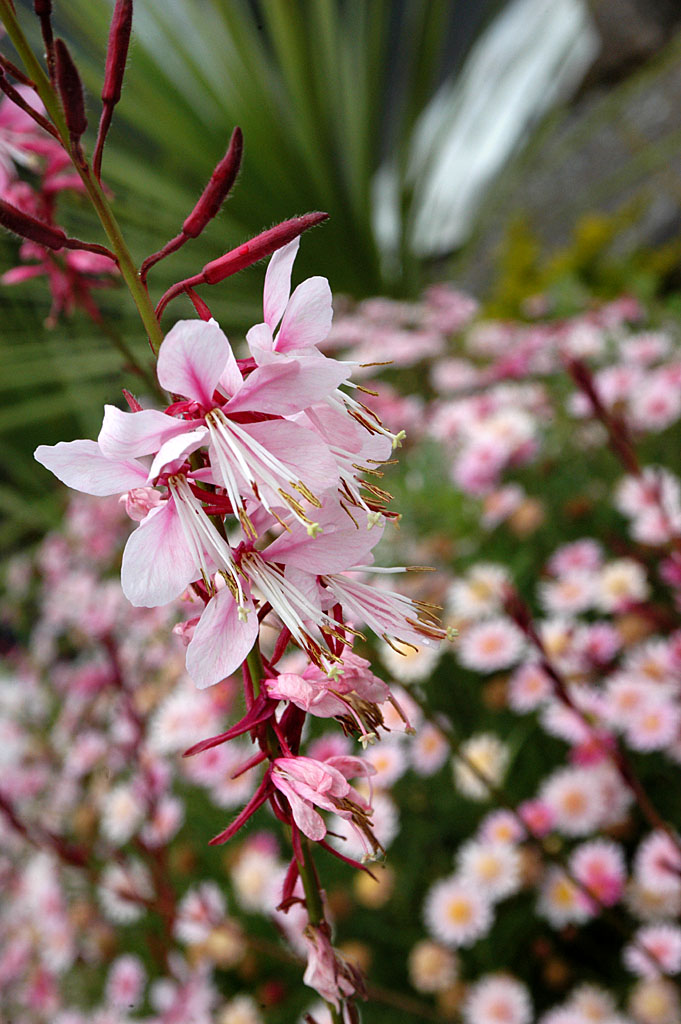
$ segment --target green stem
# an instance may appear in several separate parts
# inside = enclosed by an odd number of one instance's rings
[[[60,135],[61,141],[81,179],[117,258],[120,271],[131,294],[148,335],[153,352],[157,355],[163,338],[159,322],[156,317],[154,307],[147,290],[140,280],[139,275],[104,192],[88,165],[71,146],[67,127],[58,97],[32,49],[17,19],[10,0],[0,0],[0,19],[4,25],[51,119]]]
[[[315,927],[324,923],[325,919],[321,895],[320,884],[310,847],[309,839],[301,837],[301,842],[303,854],[303,864],[298,864],[305,897],[309,921]]]

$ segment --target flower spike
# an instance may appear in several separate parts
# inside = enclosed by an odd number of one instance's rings
[[[141,280],[145,281],[150,269],[162,259],[176,251],[190,238],[196,238],[217,214],[234,184],[240,167],[243,149],[243,136],[241,130],[237,125],[233,131],[226,154],[215,168],[208,183],[194,208],[184,222],[181,232],[167,243],[163,248],[145,259],[140,270]],[[187,292],[198,311],[197,298],[188,287]]]
[[[104,84],[102,91],[102,110],[93,160],[93,170],[99,181],[101,173],[101,164],[103,148],[113,115],[113,109],[120,99],[132,26],[133,8],[132,0],[117,0],[112,17],[109,34]]]
[[[62,39],[58,38],[55,43],[57,83],[72,144],[77,152],[80,148],[80,140],[87,127],[83,89],[80,75],[65,43]]]
[[[175,284],[163,295],[156,308],[156,314],[159,319],[166,307],[172,299],[201,284],[216,284],[230,276],[248,267],[285,246],[307,230],[328,218],[328,212],[312,212],[283,222],[263,232],[244,244],[205,265],[200,273]]]

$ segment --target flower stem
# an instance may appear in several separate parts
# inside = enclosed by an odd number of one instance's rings
[[[0,0],[0,17],[49,115],[59,134],[62,145],[69,154],[110,242],[111,247],[117,258],[120,271],[131,294],[148,335],[152,350],[157,356],[163,337],[159,322],[156,317],[153,304],[145,286],[141,281],[129,250],[103,190],[81,153],[71,145],[68,131],[62,108],[56,93],[30,45],[18,21],[10,0]]]

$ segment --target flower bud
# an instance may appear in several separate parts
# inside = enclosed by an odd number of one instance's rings
[[[4,200],[0,199],[0,224],[8,230],[24,238],[51,249],[56,250],[63,248],[67,241],[67,236],[60,228],[44,223],[26,213]]]
[[[214,284],[266,257],[290,242],[309,228],[327,219],[328,214],[323,212],[313,212],[283,222],[263,232],[248,242],[206,265],[203,269],[200,276],[205,283]]]
[[[57,83],[62,102],[68,130],[72,139],[78,141],[87,128],[87,122],[82,84],[79,73],[66,45],[62,39],[57,39],[55,45]]]
[[[209,222],[215,217],[234,183],[240,167],[243,149],[243,134],[238,126],[234,128],[226,154],[215,168],[208,183],[194,209],[184,222],[181,232],[186,236],[194,238],[198,236]]]
[[[131,32],[133,12],[133,5],[132,0],[117,0],[112,17],[109,34],[106,61],[105,78],[102,93],[102,102],[114,106],[120,99],[123,79]]]

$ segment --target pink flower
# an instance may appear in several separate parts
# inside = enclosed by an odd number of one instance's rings
[[[307,948],[307,965],[303,978],[304,983],[317,991],[319,995],[338,1010],[342,1001],[357,995],[366,999],[363,982],[359,971],[348,962],[344,960],[331,944],[327,926],[323,925],[318,926],[308,925],[303,934],[304,943]]]
[[[214,483],[224,488],[247,536],[253,538],[258,535],[246,509],[246,498],[255,498],[268,512],[281,507],[312,528],[300,498],[318,506],[314,493],[336,485],[337,470],[326,445],[314,432],[280,417],[295,414],[330,394],[350,374],[346,365],[324,359],[302,362],[291,358],[280,364],[258,367],[244,380],[229,343],[215,321],[186,320],[176,323],[164,340],[158,357],[157,374],[161,387],[188,400],[169,410],[193,416],[188,420],[168,412],[145,410],[127,413],[107,405],[98,443],[107,458],[122,459],[155,453],[148,479],[179,468],[189,454],[207,444]],[[252,423],[253,414],[269,417]]]
[[[367,778],[375,771],[360,758],[348,756],[332,757],[325,762],[320,762],[304,756],[277,758],[272,762],[271,779],[273,786],[287,798],[296,826],[309,838],[318,841],[325,837],[327,830],[324,820],[315,807],[331,811],[348,821],[377,848],[377,844],[371,832],[371,806],[352,789],[347,779],[358,775]]]
[[[612,906],[619,901],[623,893],[627,875],[626,865],[621,847],[611,841],[604,839],[597,839],[582,844],[574,849],[570,858],[570,869],[575,878],[582,884],[601,906]]]

